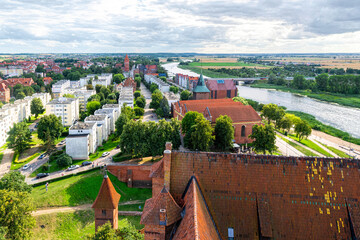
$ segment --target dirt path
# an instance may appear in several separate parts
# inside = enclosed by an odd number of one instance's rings
[[[91,209],[92,204],[86,204],[84,205],[77,206],[71,207],[62,207],[52,208],[40,209],[32,213],[33,216],[45,215],[48,214],[57,213],[62,212],[60,213],[68,212],[72,212],[80,210],[86,210]],[[143,212],[139,211],[118,211],[119,215],[124,216],[141,216]],[[118,205],[124,205],[135,204],[139,202],[138,200],[134,201],[130,201],[121,203]]]
[[[3,158],[0,164],[0,177],[10,171],[11,163],[13,158],[14,152],[13,150],[9,149],[5,149],[4,152]]]

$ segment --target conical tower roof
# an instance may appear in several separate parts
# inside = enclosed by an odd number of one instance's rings
[[[201,74],[196,87],[193,91],[193,92],[200,93],[205,92],[209,92],[211,91],[207,88],[202,74]]]
[[[105,175],[100,189],[97,197],[95,201],[92,206],[92,208],[107,209],[115,209],[118,205],[121,196],[116,191],[108,176],[106,175]]]
[[[129,60],[129,58],[127,54],[126,53],[125,60],[126,61],[128,62]]]

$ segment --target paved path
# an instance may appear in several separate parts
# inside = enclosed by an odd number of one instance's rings
[[[3,158],[0,165],[0,177],[4,175],[5,174],[10,171],[11,163],[13,158],[14,152],[12,149],[5,149],[4,152]]]
[[[301,156],[305,156],[305,155],[280,138],[281,137],[276,136],[276,145],[281,152],[284,156],[296,156],[300,157]]]
[[[146,104],[144,109],[145,111],[143,118],[143,121],[153,121],[158,122],[158,119],[155,113],[153,112],[154,110],[149,107],[151,100],[151,93],[141,81],[140,89],[141,91],[142,96],[143,94],[146,100]]]
[[[60,207],[52,208],[40,209],[33,212],[32,213],[33,216],[45,215],[48,214],[57,213],[62,212],[60,213],[69,212],[73,212],[81,210],[86,210],[91,209],[92,204],[85,204],[87,205],[83,205],[71,207]],[[142,211],[118,211],[119,215],[122,216],[140,216],[142,215]]]

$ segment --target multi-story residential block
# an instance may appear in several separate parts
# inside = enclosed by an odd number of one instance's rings
[[[146,82],[150,84],[154,83],[155,84],[156,84],[161,92],[169,92],[170,90],[170,85],[166,83],[160,79],[155,76],[150,74],[146,74],[144,77]]]
[[[11,123],[11,116],[7,115],[0,115],[0,146],[4,145],[5,144],[8,137],[8,133],[10,129],[13,125]]]
[[[95,88],[96,85],[101,85],[106,87],[112,83],[112,74],[110,73],[103,73],[100,75],[94,75],[96,74],[87,75],[87,77],[93,78],[92,83],[93,87]]]
[[[110,119],[110,132],[114,132],[115,130],[115,123],[117,119],[116,110],[114,109],[110,109],[111,108],[107,109],[99,109],[95,111],[94,115],[104,115],[104,114],[108,116]]]
[[[88,122],[88,123],[78,122],[74,125],[69,128],[69,134],[66,139],[66,153],[74,159],[88,159],[89,154],[94,153],[97,147],[97,124]]]
[[[122,87],[120,91],[118,103],[119,103],[120,111],[121,114],[121,109],[124,104],[132,108],[134,107],[134,101],[133,88],[131,87]]]
[[[47,115],[54,114],[59,117],[61,117],[62,123],[65,126],[71,126],[75,121],[79,119],[79,100],[76,98],[65,98],[61,97],[53,100],[46,105],[46,113]]]
[[[82,111],[86,111],[86,108],[87,102],[90,97],[91,96],[96,94],[96,91],[94,90],[78,90],[72,93],[75,97],[79,99],[80,110]]]
[[[6,85],[5,83],[1,82],[0,85],[0,101],[7,102],[11,101],[10,100],[10,90]]]
[[[64,93],[65,89],[70,87],[70,80],[61,80],[52,85],[52,91],[54,98],[62,97],[62,96]]]
[[[102,109],[112,109],[116,110],[114,112],[114,118],[117,119],[118,119],[119,115],[120,117],[121,108],[120,110],[120,105],[118,104],[106,104],[102,106]]]
[[[84,122],[87,123],[96,123],[98,127],[100,127],[101,128],[97,129],[97,139],[98,143],[97,144],[98,146],[102,145],[102,142],[107,140],[109,135],[110,135],[110,118],[108,117],[109,116],[105,114],[103,115],[91,115],[85,118]]]

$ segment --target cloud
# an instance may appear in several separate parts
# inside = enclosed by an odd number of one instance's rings
[[[342,1],[338,0],[235,0],[231,1],[215,0],[130,0],[54,0],[50,2],[46,0],[2,0],[0,12],[0,52],[162,52],[191,52],[238,53],[267,52],[338,52],[359,51],[360,41],[357,37],[360,32],[360,6],[357,0]],[[342,44],[346,38],[346,45]]]

